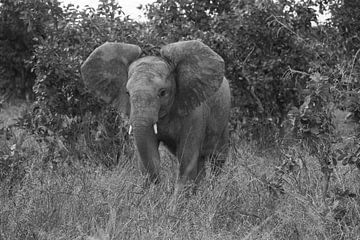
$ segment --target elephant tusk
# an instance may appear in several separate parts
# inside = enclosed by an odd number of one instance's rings
[[[155,135],[157,135],[158,131],[157,128],[157,124],[156,122],[153,126]]]
[[[128,133],[130,136],[132,132],[132,125],[130,125]]]

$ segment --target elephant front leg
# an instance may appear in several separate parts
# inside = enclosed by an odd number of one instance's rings
[[[184,154],[183,152],[179,158],[178,156],[180,164],[179,175],[179,182],[185,184],[189,182],[189,181],[194,182],[196,181],[198,173],[198,162],[199,154],[198,150],[194,149],[190,150],[189,148],[185,148]]]
[[[177,156],[180,164],[179,175],[179,183],[184,184],[194,183],[195,184],[199,182],[202,178],[204,174],[203,173],[204,163],[203,158],[201,155],[201,151],[204,139],[205,134],[205,130],[204,109],[201,107],[199,107],[190,114],[182,123],[182,127],[180,132],[178,148],[177,149]]]
[[[196,137],[194,138],[190,137],[180,145],[179,152],[178,150],[177,156],[179,160],[180,165],[179,172],[179,184],[185,184],[193,183],[197,184],[201,180],[204,175],[204,164],[203,158],[200,157],[200,140]]]

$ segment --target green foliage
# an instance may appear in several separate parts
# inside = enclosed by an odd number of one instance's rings
[[[11,1],[13,0],[0,0],[0,13],[1,15],[0,24],[0,94],[13,95],[20,97],[31,94],[31,88],[34,83],[35,75],[31,70],[31,61],[33,57],[34,47],[37,42],[42,38],[46,37],[45,28],[51,18],[57,18],[59,2],[48,0],[31,1],[27,0]]]
[[[144,31],[144,25],[133,21],[124,15],[120,6],[114,1],[102,0],[97,9],[89,8],[81,10],[71,5],[61,9],[59,1],[34,1],[20,0],[18,1],[4,1],[0,8],[4,15],[1,27],[5,43],[9,45],[18,43],[10,40],[15,38],[26,43],[26,49],[13,49],[6,45],[0,45],[9,51],[0,53],[5,55],[4,62],[0,64],[2,68],[11,70],[7,64],[13,64],[13,68],[19,70],[26,67],[36,79],[26,76],[25,80],[31,82],[26,88],[32,88],[36,99],[31,110],[18,121],[19,125],[35,134],[38,141],[47,145],[47,159],[51,159],[56,162],[65,160],[69,154],[84,158],[83,154],[87,149],[78,147],[79,141],[85,141],[86,147],[110,154],[108,159],[116,159],[120,151],[124,151],[124,146],[129,145],[125,122],[116,112],[113,107],[107,106],[87,92],[82,83],[79,70],[81,64],[94,48],[106,41],[121,41],[140,45],[147,51],[152,51],[151,36]],[[13,88],[18,87],[18,83],[11,78],[0,81],[4,89],[11,92]],[[112,160],[102,162],[92,159],[94,161],[110,167],[117,163]],[[9,58],[15,59],[17,66],[10,61]],[[89,159],[89,155],[85,154],[85,158]],[[15,34],[21,34],[22,39]]]
[[[283,1],[282,5],[267,1],[260,2],[254,1],[222,1],[223,4],[218,6],[217,2],[198,1],[193,3],[172,0],[174,1],[159,1],[147,7],[149,20],[154,26],[155,36],[170,41],[175,41],[193,38],[200,38],[222,56],[226,63],[226,73],[232,87],[234,112],[233,123],[244,128],[249,132],[253,132],[252,136],[260,136],[254,132],[263,127],[268,128],[279,129],[288,112],[293,106],[298,107],[303,103],[301,92],[309,78],[305,75],[283,75],[290,69],[307,72],[311,69],[311,61],[316,61],[318,57],[313,49],[305,42],[303,35],[314,32],[311,26],[311,21],[316,21],[316,16],[312,8],[312,4],[297,4],[292,1]],[[195,20],[201,17],[207,21]],[[200,14],[206,14],[205,18]]]
[[[315,73],[310,76],[310,80],[307,85],[305,92],[307,94],[303,103],[299,108],[294,108],[288,113],[296,119],[292,119],[292,120],[297,128],[297,133],[301,135],[300,138],[304,139],[311,136],[315,136],[329,139],[331,142],[331,135],[333,132],[334,127],[332,123],[333,116],[331,116],[334,105],[333,96],[331,92],[331,85],[329,81],[328,77],[322,76],[318,73]],[[297,124],[296,121],[300,121]]]
[[[111,106],[107,106],[92,96],[84,89],[79,70],[81,64],[94,48],[106,41],[117,41],[134,42],[136,37],[126,32],[136,32],[141,26],[123,17],[121,7],[113,1],[102,1],[97,10],[89,8],[80,11],[69,5],[53,23],[48,25],[47,36],[35,49],[34,70],[37,76],[34,87],[34,91],[36,98],[31,116],[31,125],[37,133],[51,141],[47,144],[54,145],[52,154],[56,153],[56,144],[59,138],[72,153],[79,151],[76,147],[81,137],[85,137],[86,144],[93,149],[107,151],[113,159],[127,142],[126,131],[118,131],[125,127],[125,123],[121,117],[117,116]],[[113,133],[100,141],[97,137],[102,126],[105,133]],[[101,162],[107,166],[114,166],[113,162]],[[98,146],[101,142],[103,147]],[[111,147],[112,151],[106,150]]]
[[[347,54],[354,55],[360,47],[360,40],[359,36],[360,28],[359,26],[360,22],[360,5],[359,1],[353,0],[347,0],[342,2],[344,3],[339,5],[338,1],[331,1],[330,7],[329,7],[332,15],[331,20],[331,24],[337,28],[338,32],[342,39],[339,45],[345,48]]]
[[[138,23],[125,16],[120,6],[114,1],[102,1],[98,8],[77,9],[70,5],[61,10],[57,1],[40,1],[36,3],[23,0],[14,2],[4,1],[3,12],[13,13],[20,12],[14,19],[19,18],[23,29],[15,32],[33,31],[30,55],[27,59],[27,66],[31,66],[36,76],[34,91],[37,98],[35,110],[37,115],[53,115],[52,120],[47,119],[43,125],[57,133],[66,118],[82,117],[88,112],[98,113],[103,107],[98,101],[84,91],[80,80],[79,67],[82,62],[95,47],[106,41],[122,41],[140,45],[146,54],[153,54],[160,45],[180,40],[199,38],[215,50],[225,59],[227,76],[231,83],[234,107],[232,123],[234,128],[240,128],[249,133],[250,138],[259,138],[265,128],[275,132],[266,136],[283,136],[282,126],[290,109],[299,108],[306,100],[304,90],[311,80],[309,76],[314,72],[336,74],[330,69],[335,68],[342,52],[334,50],[340,46],[334,42],[325,46],[321,41],[328,41],[328,35],[337,36],[330,25],[326,28],[316,27],[317,17],[314,8],[319,7],[320,11],[331,9],[334,13],[333,22],[345,22],[349,20],[339,18],[335,13],[341,9],[349,9],[348,5],[338,7],[334,1],[301,1],[283,0],[278,3],[271,1],[201,1],[191,2],[184,0],[159,0],[145,7],[149,19],[149,23]],[[25,11],[24,7],[20,3],[27,3]],[[295,74],[302,71],[308,74]]]
[[[15,186],[19,185],[19,184],[25,175],[24,167],[23,167],[26,162],[27,152],[19,151],[18,146],[15,142],[9,145],[2,143],[2,149],[0,152],[0,182],[7,184],[10,191]],[[11,132],[9,129],[5,129],[9,132],[5,135],[10,138]]]

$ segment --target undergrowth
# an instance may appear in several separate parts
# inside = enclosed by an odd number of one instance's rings
[[[208,174],[194,195],[181,193],[175,194],[177,162],[165,149],[161,149],[162,163],[162,180],[160,184],[143,188],[144,179],[136,168],[136,161],[124,153],[119,156],[117,167],[110,169],[103,165],[91,164],[91,162],[105,162],[90,158],[109,158],[106,154],[92,154],[90,148],[82,147],[89,155],[84,159],[77,154],[67,154],[62,161],[50,161],[47,153],[48,149],[40,146],[31,133],[14,128],[10,139],[1,138],[1,146],[8,146],[8,150],[2,150],[1,161],[10,158],[13,162],[11,171],[6,172],[2,169],[0,208],[0,239],[85,239],[89,240],[122,239],[358,239],[360,235],[360,207],[358,183],[360,176],[356,167],[352,165],[339,166],[335,169],[330,182],[330,187],[324,202],[322,190],[323,176],[319,162],[300,148],[294,147],[287,150],[260,151],[250,143],[239,140],[232,140],[230,155],[222,173],[217,177]]]

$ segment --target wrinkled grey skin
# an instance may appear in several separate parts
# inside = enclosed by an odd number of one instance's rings
[[[87,87],[108,103],[113,103],[123,112],[127,113],[130,117],[130,122],[133,133],[142,171],[148,175],[151,181],[155,182],[159,181],[159,166],[160,158],[158,148],[161,141],[178,158],[180,165],[179,173],[180,181],[184,183],[189,180],[197,182],[205,175],[204,166],[206,158],[212,160],[214,171],[222,166],[227,156],[228,148],[228,125],[230,106],[230,90],[228,82],[224,75],[224,63],[221,57],[204,44],[198,41],[184,41],[167,45],[162,48],[160,57],[150,56],[140,57],[142,50],[135,45],[120,43],[106,43],[95,49],[83,64],[81,68],[83,79]]]

